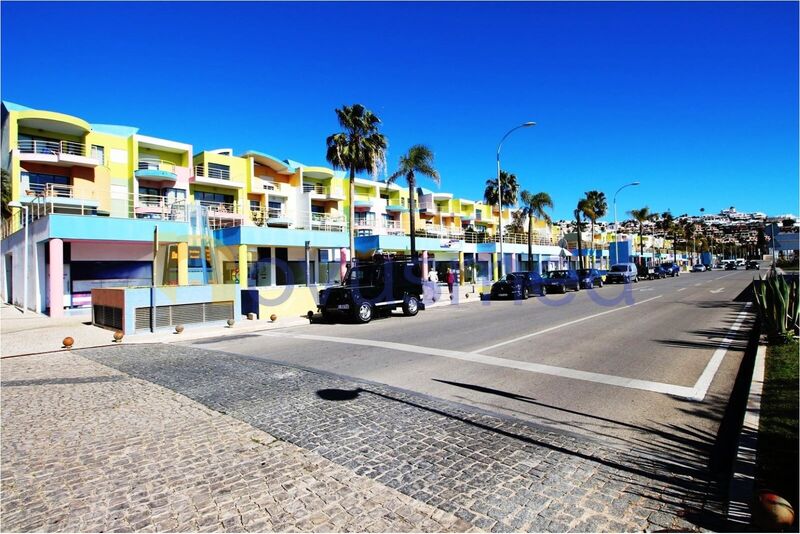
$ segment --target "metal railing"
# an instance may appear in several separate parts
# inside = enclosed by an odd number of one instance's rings
[[[164,196],[129,193],[129,214],[134,218],[140,218],[182,221],[188,221],[188,205],[185,199],[179,199]]]
[[[236,202],[230,203],[212,201],[200,200],[195,202],[201,206],[205,207],[207,212],[210,214],[212,213],[219,216],[232,215],[240,215],[237,204]]]
[[[138,162],[138,170],[157,170],[169,172],[175,172],[176,164],[166,161],[162,160],[148,159],[140,159]]]
[[[311,227],[313,230],[330,231],[336,231],[340,232],[347,230],[347,221],[345,217],[318,213],[311,213]]]
[[[73,185],[51,183],[41,184],[37,184],[29,184],[25,189],[25,193],[29,196],[46,197],[75,198]],[[93,196],[91,193],[89,197]]]
[[[207,169],[205,165],[199,164],[195,166],[195,176],[216,179],[227,180],[231,180],[230,170],[226,169],[209,168]]]
[[[321,184],[305,183],[303,185],[303,193],[313,193],[321,195],[329,195],[330,188]]]
[[[81,156],[86,156],[86,146],[82,143],[70,141],[23,140],[18,140],[18,146],[20,153],[47,154],[55,155],[62,154]]]

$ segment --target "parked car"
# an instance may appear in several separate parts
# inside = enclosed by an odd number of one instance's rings
[[[576,291],[580,291],[580,285],[577,273],[575,270],[570,269],[566,270],[557,270],[548,272],[542,275],[542,281],[546,291],[549,293],[554,292],[566,293],[567,289],[572,289]]]
[[[746,263],[746,270],[754,269],[756,270],[760,270],[760,265],[758,261],[754,260],[751,260]]]
[[[702,272],[706,271],[706,266],[702,264],[698,263],[699,264],[695,264],[692,268],[692,272]]]
[[[738,268],[742,268],[746,267],[746,263],[745,259],[741,258],[739,258],[735,260]]]
[[[586,289],[591,289],[595,287],[603,287],[603,275],[596,269],[579,269],[577,272],[579,278],[580,286]]]
[[[319,293],[319,303],[318,308],[324,320],[329,320],[337,316],[349,317],[358,323],[368,323],[378,311],[388,312],[400,307],[406,316],[413,316],[425,308],[422,299],[421,267],[409,258],[376,256],[372,261],[362,261],[349,268],[341,284],[323,289]]]
[[[737,263],[734,261],[728,261],[725,266],[725,270],[737,270]]]
[[[680,272],[680,267],[676,263],[670,262],[666,262],[661,264],[662,268],[665,270],[667,275],[673,277],[679,276]]]
[[[662,279],[667,277],[667,271],[660,265],[650,266],[650,273],[651,279]]]
[[[636,264],[632,263],[619,263],[612,266],[606,275],[605,280],[608,283],[623,283],[638,282],[638,272]]]
[[[650,279],[650,271],[648,267],[644,265],[640,264],[636,264],[638,278],[642,280],[646,280]]]
[[[546,290],[541,277],[536,272],[516,272],[508,274],[505,278],[494,283],[492,286],[490,295],[492,299],[506,298],[521,299],[526,299],[531,295],[538,295],[542,296],[546,294]]]

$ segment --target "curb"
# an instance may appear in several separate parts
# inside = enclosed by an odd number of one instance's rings
[[[751,523],[755,481],[760,407],[764,380],[765,366],[766,344],[760,341],[757,349],[747,403],[741,430],[737,444],[736,455],[730,480],[727,513],[728,521],[733,525],[737,525],[744,528],[749,527]]]

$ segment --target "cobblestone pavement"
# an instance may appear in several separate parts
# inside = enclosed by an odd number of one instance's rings
[[[714,487],[704,470],[688,465],[678,445],[662,454],[633,445],[627,449],[613,448],[598,440],[562,432],[378,385],[251,358],[190,347],[154,345],[82,351],[82,355],[129,374],[159,384],[306,450],[314,452],[336,464],[441,511],[451,513],[476,528],[489,531],[635,531],[724,529]]]
[[[419,501],[302,448],[280,440],[230,416],[223,415],[168,389],[132,377],[74,354],[62,353],[2,361],[2,495],[0,531],[64,531],[69,532],[152,531],[372,531],[463,531],[475,528],[451,514]],[[116,353],[130,357],[147,357],[155,352],[127,348]]]

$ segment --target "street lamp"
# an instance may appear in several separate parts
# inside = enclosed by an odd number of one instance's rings
[[[640,185],[640,181],[635,181],[624,185],[617,190],[614,195],[613,199],[614,211],[615,233],[615,239],[616,261],[618,263],[620,263],[619,258],[618,235],[617,209],[616,204],[616,198],[618,193],[623,189],[627,187]]]
[[[497,163],[497,180],[498,196],[499,218],[499,241],[500,245],[499,249],[500,257],[500,264],[499,275],[502,280],[504,273],[503,239],[502,210],[502,191],[500,155],[502,145],[506,138],[513,132],[521,128],[531,127],[537,124],[531,120],[509,130],[503,137],[498,145],[496,161]]]
[[[23,313],[27,313],[28,307],[28,262],[29,248],[28,244],[29,240],[29,225],[28,206],[23,205],[16,201],[8,202],[8,208],[18,208],[24,210],[24,243],[23,266]]]

